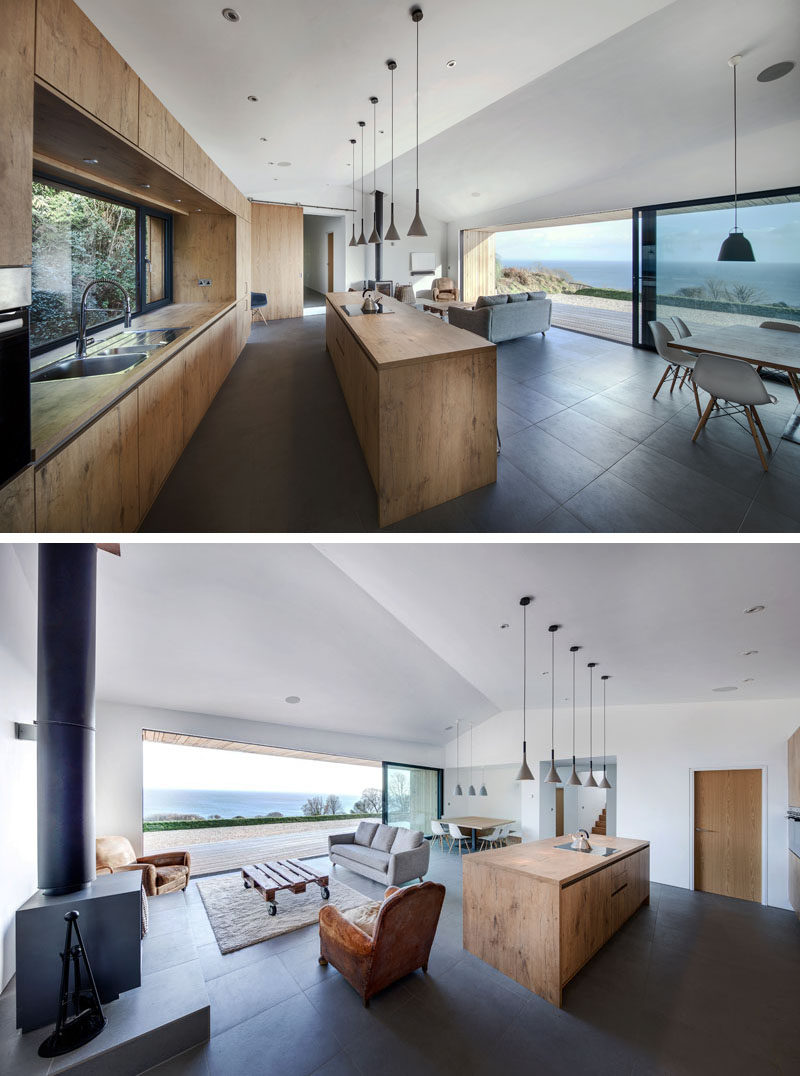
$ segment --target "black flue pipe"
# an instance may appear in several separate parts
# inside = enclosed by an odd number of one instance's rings
[[[38,608],[37,715],[38,887],[51,896],[82,890],[95,878],[95,730],[94,723],[96,624],[96,548],[94,544],[43,544],[39,545]]]
[[[383,236],[383,191],[375,190],[374,195],[375,213],[376,229],[379,236]],[[382,273],[382,249],[383,243],[382,239],[375,246],[375,277],[376,283],[383,278]]]

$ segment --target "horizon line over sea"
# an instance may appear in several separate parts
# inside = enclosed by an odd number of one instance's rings
[[[143,791],[143,818],[146,822],[150,816],[157,814],[196,814],[206,819],[215,814],[227,819],[239,816],[247,818],[264,816],[272,812],[279,812],[283,815],[303,815],[302,807],[311,795],[327,797],[331,790],[320,789],[310,792],[291,793],[262,790],[145,789]],[[334,793],[342,802],[342,813],[349,813],[361,795],[355,794]]]

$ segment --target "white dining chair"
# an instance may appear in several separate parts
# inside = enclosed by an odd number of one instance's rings
[[[649,325],[658,354],[667,364],[666,368],[653,395],[653,399],[656,399],[667,378],[672,374],[672,382],[670,388],[670,394],[674,390],[678,377],[682,374],[679,388],[682,388],[688,377],[688,379],[694,393],[698,416],[702,414],[696,385],[692,377],[695,361],[695,356],[688,352],[674,350],[667,345],[676,339],[665,324],[659,321],[650,321]]]
[[[692,335],[685,321],[676,315],[673,315],[671,319],[676,327],[679,338],[686,338]]]
[[[800,324],[793,322],[789,322],[769,320],[760,323],[760,328],[764,329],[784,331],[800,333]]]
[[[472,839],[471,833],[464,833],[456,824],[449,823],[449,834],[451,839],[450,850],[451,852],[454,846],[458,846],[460,855],[463,855],[463,851],[465,846],[469,853]]]
[[[496,826],[492,830],[480,837],[480,849],[482,850],[491,847],[497,847],[501,846],[504,840],[503,832],[505,827],[501,826]]]
[[[443,851],[446,840],[449,845],[450,835],[448,826],[437,820],[431,820],[432,844],[438,842]]]
[[[743,360],[702,352],[697,358],[694,371],[694,379],[697,385],[709,393],[710,399],[691,440],[696,441],[716,405],[718,409],[717,414],[734,416],[741,413],[745,415],[764,470],[769,470],[761,445],[756,428],[760,431],[768,452],[772,452],[771,446],[755,406],[769,403],[776,404],[778,399],[768,393],[760,377],[751,364]]]

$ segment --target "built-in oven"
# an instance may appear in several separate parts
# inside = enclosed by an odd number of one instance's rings
[[[800,858],[800,806],[796,807],[790,806],[788,810],[787,815],[789,822],[789,848]]]
[[[0,268],[0,485],[28,464],[31,458],[29,310],[31,299],[31,271],[29,267]]]

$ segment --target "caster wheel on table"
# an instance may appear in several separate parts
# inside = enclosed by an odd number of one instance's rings
[[[274,904],[268,904],[268,914],[271,916],[275,916],[277,913],[277,906]]]
[[[321,893],[322,899],[327,900],[330,896],[330,891],[328,887],[321,887]]]

